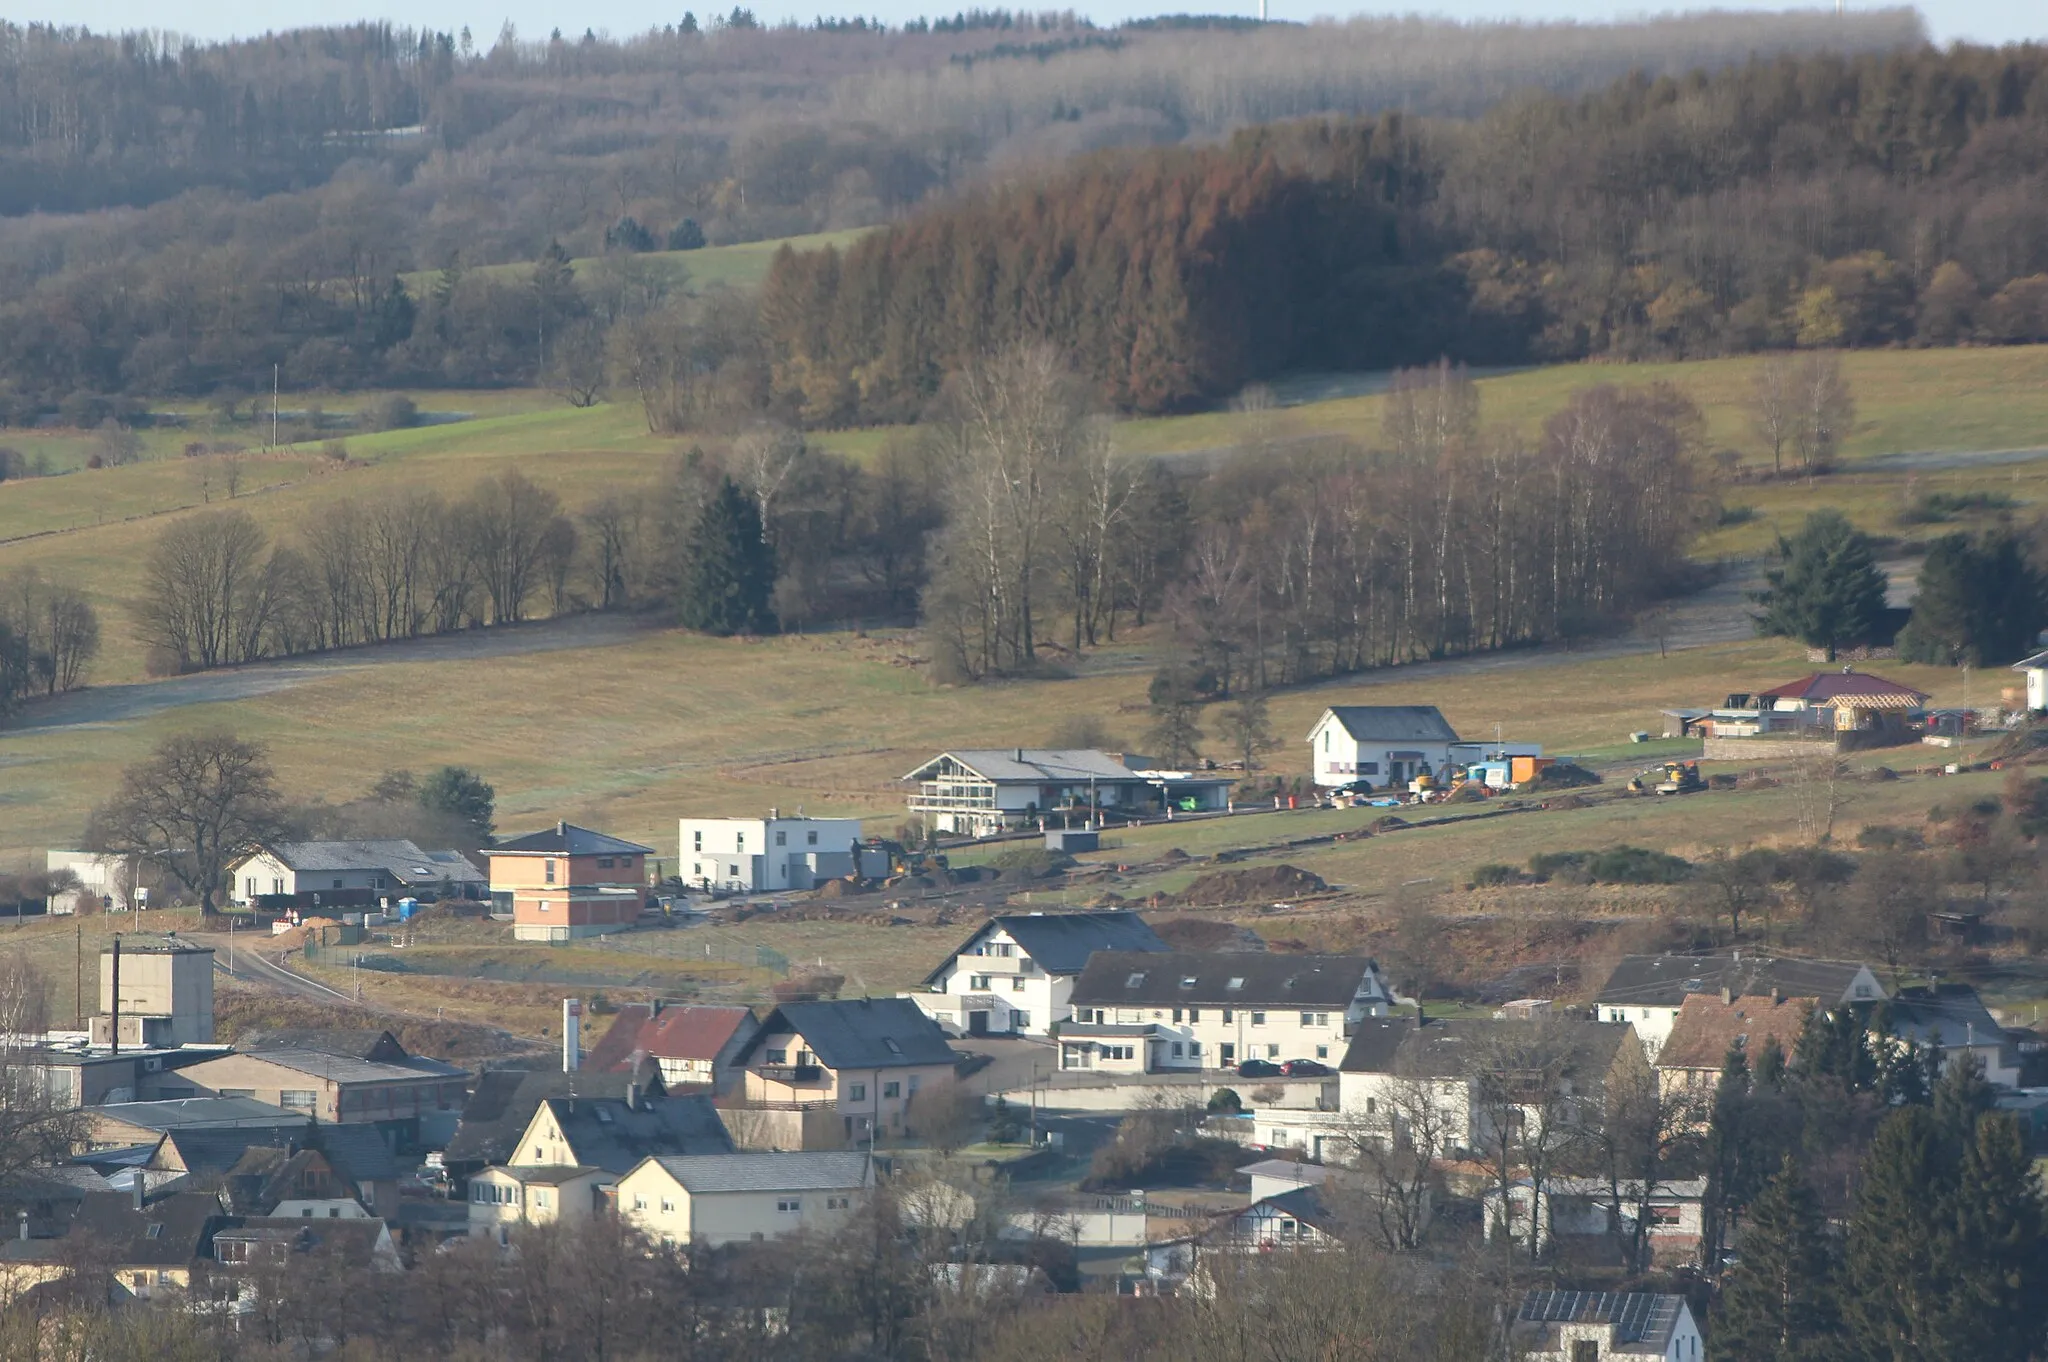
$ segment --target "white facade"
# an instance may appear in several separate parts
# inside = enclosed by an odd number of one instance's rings
[[[2026,709],[2037,713],[2048,709],[2048,651],[2028,657],[2013,665],[2013,669],[2022,672],[2025,678]]]
[[[956,956],[951,970],[933,993],[906,994],[937,1021],[962,1035],[991,1034],[1049,1035],[1055,1024],[1069,1019],[1074,976],[1049,974],[1009,932],[994,924]]]
[[[679,876],[688,884],[723,892],[758,893],[809,890],[819,882],[852,874],[858,867],[861,820],[770,816],[764,819],[724,818],[679,820]]]
[[[1344,1052],[1347,1012],[1325,1008],[1253,1006],[1113,1007],[1082,1009],[1089,1014],[1062,1030],[1062,1069],[1136,1073],[1229,1068],[1252,1059],[1275,1063],[1304,1058],[1326,1064],[1334,1071]],[[1359,1005],[1361,1017],[1386,1015],[1384,997]]]
[[[230,892],[237,902],[246,904],[263,895],[290,895],[352,890],[386,893],[397,892],[402,888],[388,870],[375,868],[299,871],[288,865],[272,852],[263,851],[239,864],[231,870]]]
[[[1584,1358],[1662,1358],[1666,1362],[1700,1362],[1706,1355],[1701,1334],[1688,1306],[1681,1303],[1676,1307],[1679,1316],[1668,1340],[1661,1349],[1614,1343],[1614,1326],[1604,1322],[1563,1323],[1551,1325],[1556,1331],[1555,1346],[1540,1351],[1533,1348],[1518,1354],[1525,1362],[1580,1362]]]
[[[1355,736],[1333,710],[1326,711],[1310,733],[1315,784],[1330,788],[1367,780],[1374,786],[1403,786],[1425,770],[1440,775],[1451,762],[1455,738],[1429,739],[1406,737]]]
[[[1598,1020],[1614,1023],[1626,1023],[1632,1026],[1648,1057],[1654,1062],[1668,1040],[1683,1004],[1645,1004],[1633,1001],[1602,999],[1594,1003]],[[1822,999],[1822,1006],[1831,1008],[1845,1002],[1878,1002],[1888,996],[1874,974],[1865,966],[1858,971],[1849,987],[1839,999]]]
[[[131,857],[72,850],[51,850],[46,853],[46,870],[52,874],[68,872],[78,881],[79,889],[51,896],[48,910],[59,915],[77,912],[82,898],[90,898],[93,905],[112,911],[126,911],[135,906],[136,863]]]

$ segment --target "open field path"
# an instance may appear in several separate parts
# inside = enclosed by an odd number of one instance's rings
[[[12,731],[56,730],[128,721],[188,706],[254,698],[286,690],[309,681],[390,664],[439,661],[475,661],[624,643],[649,626],[641,619],[630,615],[590,613],[536,622],[364,646],[324,654],[269,661],[154,681],[86,688],[28,706],[8,727]]]

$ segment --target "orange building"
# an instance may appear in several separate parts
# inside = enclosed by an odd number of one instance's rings
[[[484,851],[489,863],[490,889],[494,908],[512,911],[515,940],[557,942],[614,931],[637,921],[646,900],[647,857],[652,849],[562,822],[552,829],[519,837]]]

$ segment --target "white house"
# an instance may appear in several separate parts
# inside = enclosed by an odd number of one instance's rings
[[[1815,998],[1827,1009],[1846,1004],[1875,1004],[1889,995],[1869,966],[1855,962],[1777,958],[1736,953],[1717,956],[1624,956],[1596,996],[1595,1014],[1606,1022],[1625,1022],[1633,1026],[1649,1057],[1656,1061],[1687,997],[1696,993]]]
[[[649,1157],[618,1180],[617,1212],[624,1221],[659,1243],[676,1246],[757,1241],[805,1229],[829,1231],[843,1225],[874,1184],[873,1160],[865,1150]]]
[[[1622,1180],[1618,1185],[1598,1177],[1552,1177],[1545,1182],[1540,1201],[1541,1214],[1532,1216],[1532,1207],[1538,1201],[1532,1180],[1522,1176],[1509,1185],[1507,1225],[1511,1238],[1526,1244],[1533,1222],[1539,1253],[1555,1239],[1600,1239],[1617,1230],[1625,1237],[1634,1235],[1636,1212],[1645,1206],[1640,1180]],[[1647,1200],[1648,1221],[1645,1236],[1653,1261],[1667,1265],[1696,1262],[1702,1240],[1705,1178],[1658,1181]],[[1489,1185],[1482,1195],[1484,1235],[1490,1240],[1501,1222],[1499,1188]]]
[[[1274,1063],[1306,1059],[1335,1066],[1355,1025],[1389,1011],[1393,997],[1375,961],[1365,957],[1243,953],[1101,951],[1093,955],[1071,992],[1074,1018],[1060,1028],[1061,1068],[1135,1074],[1229,1068],[1251,1059]]]
[[[1070,1018],[1072,988],[1095,951],[1162,952],[1170,949],[1137,914],[1126,912],[1082,913],[1037,913],[1000,915],[985,922],[923,981],[925,992],[905,994],[952,1035],[1016,1034],[1045,1035]]]
[[[1197,812],[1226,809],[1233,777],[1156,769],[1147,758],[1131,754],[1119,756],[1091,749],[1015,749],[958,750],[940,753],[902,778],[918,785],[909,799],[909,809],[939,831],[977,837],[1036,825],[1040,818],[1057,815],[1084,819],[1097,813],[1124,818],[1154,816],[1167,811]]]
[[[1516,1355],[1526,1362],[1596,1362],[1611,1357],[1627,1359],[1661,1359],[1665,1362],[1697,1362],[1704,1356],[1703,1337],[1682,1295],[1533,1290],[1526,1295],[1511,1330],[1519,1346]]]
[[[2012,669],[2024,673],[2026,692],[2026,709],[2037,713],[2048,709],[2048,652],[2039,652],[2012,665]]]
[[[238,903],[248,904],[267,896],[341,895],[334,902],[365,902],[381,895],[430,895],[446,891],[459,898],[483,898],[487,877],[457,850],[427,851],[407,839],[366,839],[273,843],[230,867],[230,885]]]
[[[1435,706],[1334,706],[1326,709],[1309,734],[1315,784],[1331,788],[1365,781],[1375,786],[1402,786],[1424,772],[1440,775],[1453,760],[1453,749],[1461,740]]]
[[[853,818],[785,818],[772,808],[765,819],[725,818],[679,820],[679,873],[684,882],[710,890],[745,893],[809,890],[824,881],[854,874],[860,867],[861,821]]]
[[[135,857],[71,850],[49,850],[46,856],[46,869],[52,875],[68,872],[78,883],[78,887],[52,895],[48,904],[50,913],[67,914],[76,912],[84,900],[109,911],[129,911],[139,899],[136,890],[139,866]]]

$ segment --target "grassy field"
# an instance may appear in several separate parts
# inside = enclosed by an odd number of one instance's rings
[[[854,228],[769,240],[707,247],[692,251],[661,251],[641,253],[634,258],[668,274],[672,282],[697,291],[717,283],[747,290],[758,286],[765,278],[774,255],[786,244],[800,251],[817,250],[831,245],[842,249],[872,229]],[[474,273],[501,278],[520,278],[532,269],[531,261],[479,267]],[[432,287],[438,271],[415,271],[400,277],[415,296]],[[585,257],[572,260],[572,268],[581,274],[603,257]]]

